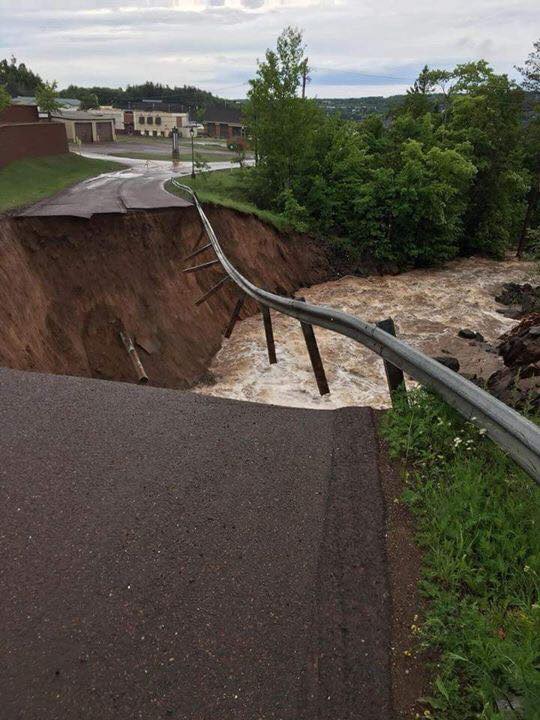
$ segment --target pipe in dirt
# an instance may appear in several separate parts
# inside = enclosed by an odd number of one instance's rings
[[[124,328],[119,329],[119,336],[130,358],[137,377],[137,382],[140,384],[144,384],[148,383],[148,377],[145,371],[137,351],[131,338]]]

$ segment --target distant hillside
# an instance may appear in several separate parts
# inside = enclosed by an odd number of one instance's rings
[[[319,104],[325,109],[328,114],[338,114],[343,118],[349,120],[361,120],[368,116],[373,114],[385,116],[403,101],[406,95],[396,95],[388,97],[377,96],[356,98],[324,98],[318,100]]]
[[[354,98],[324,98],[318,100],[319,104],[325,109],[328,114],[339,114],[343,119],[350,120],[362,120],[368,116],[373,114],[385,117],[403,102],[406,96],[403,94],[386,97],[378,96]],[[531,92],[526,92],[524,105],[525,119],[533,112],[534,107],[540,103],[540,94]],[[433,95],[443,100],[443,95]]]

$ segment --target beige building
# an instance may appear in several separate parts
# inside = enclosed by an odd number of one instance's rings
[[[125,130],[124,117],[124,110],[110,106],[100,106],[99,109],[89,109],[87,113],[98,116],[103,115],[114,118],[115,133],[123,134]]]
[[[143,135],[158,137],[170,137],[174,127],[177,127],[180,135],[185,138],[190,137],[190,128],[193,127],[195,136],[197,135],[197,126],[190,124],[189,113],[167,112],[152,109],[144,110],[137,110],[133,109],[133,120],[134,132]]]
[[[116,141],[115,124],[115,117],[109,114],[93,111],[56,111],[51,118],[54,122],[62,122],[65,126],[68,142],[95,143]]]

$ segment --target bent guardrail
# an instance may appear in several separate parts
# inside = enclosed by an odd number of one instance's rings
[[[293,317],[304,323],[328,329],[351,338],[378,354],[385,361],[399,368],[423,385],[433,390],[468,420],[481,428],[523,468],[540,485],[540,428],[517,412],[460,375],[378,327],[340,311],[277,295],[259,288],[242,275],[227,258],[203,209],[194,191],[190,188],[173,179],[172,184],[190,196],[196,208],[211,245],[228,277],[240,287],[245,294],[261,305]]]

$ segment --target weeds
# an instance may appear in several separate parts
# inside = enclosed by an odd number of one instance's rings
[[[393,456],[404,458],[408,467],[404,500],[416,517],[417,541],[424,551],[421,591],[428,601],[425,621],[419,632],[420,649],[431,648],[438,650],[431,696],[425,699],[427,716],[448,720],[520,718],[540,719],[540,609],[538,597],[540,570],[539,526],[540,520],[539,490],[531,479],[478,429],[460,417],[445,403],[424,390],[409,393],[409,406],[403,401],[387,415],[383,430]],[[498,703],[508,709],[503,712],[498,710]]]

